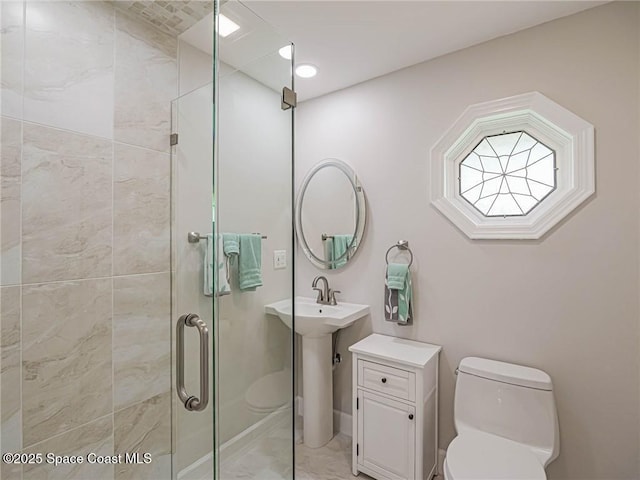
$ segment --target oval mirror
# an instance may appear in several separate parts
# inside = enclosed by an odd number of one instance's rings
[[[366,204],[364,191],[353,169],[343,161],[336,159],[324,159],[311,169],[303,180],[296,203],[296,232],[303,251],[309,260],[320,269],[336,269],[345,266],[354,255],[362,242],[366,220]]]

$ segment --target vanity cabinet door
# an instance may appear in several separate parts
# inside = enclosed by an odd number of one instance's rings
[[[415,407],[410,405],[362,390],[358,390],[358,452],[357,456],[359,464],[368,469],[379,474],[381,478],[396,480],[405,480],[414,479],[415,457]]]

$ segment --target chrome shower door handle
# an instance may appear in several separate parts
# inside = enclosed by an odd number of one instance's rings
[[[176,388],[178,396],[183,403],[186,409],[192,411],[202,411],[207,407],[209,394],[209,370],[208,347],[208,329],[205,322],[196,314],[186,314],[181,316],[177,322],[176,327]],[[200,397],[191,396],[187,393],[184,381],[184,326],[193,327],[197,327],[200,341]]]

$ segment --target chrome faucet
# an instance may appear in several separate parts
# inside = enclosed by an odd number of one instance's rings
[[[335,296],[336,293],[340,293],[340,291],[329,288],[329,286],[327,278],[323,276],[318,276],[313,279],[312,285],[312,289],[318,291],[316,302],[323,305],[337,305],[337,302]],[[318,287],[317,284],[322,279],[324,286],[323,288]]]

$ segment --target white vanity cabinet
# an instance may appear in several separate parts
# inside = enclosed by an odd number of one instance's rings
[[[438,366],[440,346],[377,334],[372,334],[348,348],[353,353],[353,438],[352,471],[355,476],[361,472],[380,480],[420,480],[431,479],[436,473],[437,461]]]

